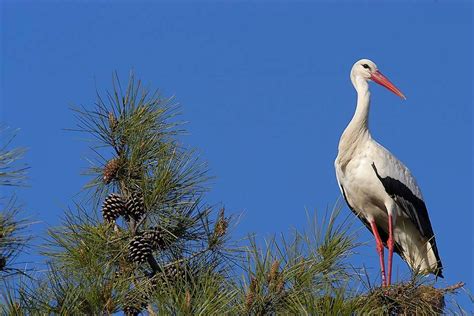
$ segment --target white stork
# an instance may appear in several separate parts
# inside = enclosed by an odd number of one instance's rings
[[[368,125],[370,102],[369,81],[374,81],[404,99],[405,97],[378,69],[374,62],[367,59],[358,60],[353,66],[350,75],[353,86],[357,92],[357,105],[354,116],[341,136],[338,149],[338,155],[335,161],[336,176],[343,196],[350,208],[373,234],[376,240],[376,248],[380,259],[382,286],[390,285],[392,273],[392,259],[394,251],[400,255],[407,263],[411,269],[426,274],[431,273],[442,278],[442,266],[428,212],[419,187],[407,167],[386,149],[372,138]],[[384,252],[384,246],[388,248],[388,278],[385,275]]]

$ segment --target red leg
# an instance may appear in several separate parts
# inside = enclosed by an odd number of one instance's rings
[[[391,285],[392,265],[392,261],[394,244],[393,237],[393,222],[392,217],[389,213],[388,223],[389,221],[389,237],[387,241],[388,252],[388,280],[387,285]]]
[[[375,221],[372,221],[370,224],[374,235],[376,240],[376,248],[379,255],[381,269],[382,281],[382,286],[386,286],[385,266],[384,261],[384,247],[376,226]]]

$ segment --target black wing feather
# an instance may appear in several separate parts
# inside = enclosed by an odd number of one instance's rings
[[[374,163],[372,163],[372,167],[377,177],[381,182],[387,193],[405,213],[415,225],[420,232],[422,236],[426,238],[430,244],[435,255],[438,265],[435,275],[442,277],[442,266],[438,251],[434,234],[428,214],[427,208],[423,200],[416,196],[405,184],[398,180],[390,177],[381,177]]]

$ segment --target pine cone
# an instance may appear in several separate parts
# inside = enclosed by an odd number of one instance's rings
[[[138,316],[145,307],[146,309],[148,297],[144,295],[140,295],[140,297],[133,297],[129,294],[126,298],[126,303],[124,307],[123,306],[123,311],[126,316]]]
[[[162,276],[166,281],[171,282],[176,282],[185,278],[185,277],[189,277],[189,275],[186,270],[184,266],[180,264],[173,264],[167,266],[163,268]]]
[[[109,184],[112,180],[116,179],[118,171],[120,167],[120,162],[118,158],[115,158],[108,161],[103,170],[103,181],[105,184]]]
[[[162,284],[165,283],[173,284],[177,282],[186,278],[189,282],[191,279],[191,274],[186,270],[185,266],[179,263],[172,263],[174,264],[169,264],[165,266],[161,266],[160,269],[161,271],[155,275],[150,279],[150,285],[152,291],[162,290]]]
[[[132,193],[126,203],[126,208],[125,219],[128,220],[132,218],[137,221],[142,218],[145,213],[145,209],[144,200],[142,194],[140,193],[134,192],[136,193]]]
[[[134,306],[128,305],[124,307],[123,310],[125,316],[138,316],[140,314],[141,310]]]
[[[158,227],[155,227],[145,233],[145,237],[151,242],[151,246],[153,250],[159,250],[165,248],[166,244],[165,239],[166,233],[162,228]]]
[[[134,237],[130,242],[129,247],[129,260],[136,263],[140,264],[146,262],[148,258],[152,255],[152,249],[150,240],[146,238],[143,234],[139,234]]]
[[[112,193],[107,196],[108,197],[104,200],[102,208],[102,212],[104,220],[108,222],[112,222],[116,220],[119,216],[124,214],[125,212],[125,203],[121,195],[114,193]]]

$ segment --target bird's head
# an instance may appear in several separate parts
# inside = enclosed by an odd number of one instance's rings
[[[404,99],[406,99],[403,93],[384,76],[378,69],[377,65],[372,61],[368,59],[361,59],[354,64],[351,71],[351,79],[354,84],[361,79],[365,81],[373,81],[383,86],[397,95]]]

